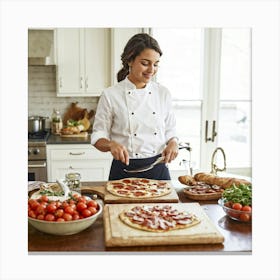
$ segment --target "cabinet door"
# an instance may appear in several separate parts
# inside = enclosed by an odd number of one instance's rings
[[[108,87],[109,73],[109,46],[108,42],[109,30],[105,28],[85,28],[84,31],[84,57],[83,55],[84,62],[85,82],[86,94],[92,96],[99,96],[104,88]]]
[[[74,96],[84,92],[84,75],[80,57],[81,49],[81,36],[79,28],[57,28],[56,31],[57,63],[57,96]]]
[[[111,161],[107,160],[90,160],[82,161],[78,160],[74,160],[70,162],[64,161],[53,161],[51,168],[51,175],[48,179],[49,182],[54,182],[58,179],[65,179],[65,174],[69,173],[70,168],[73,168],[76,172],[80,173],[82,182],[91,181],[89,182],[96,181],[107,181],[109,176],[110,165]]]

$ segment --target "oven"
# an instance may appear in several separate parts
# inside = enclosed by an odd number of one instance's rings
[[[28,181],[40,181],[47,182],[47,167],[46,146],[46,142],[49,135],[49,132],[40,132],[42,133],[30,134],[28,136]]]

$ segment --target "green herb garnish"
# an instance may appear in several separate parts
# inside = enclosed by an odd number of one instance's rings
[[[239,203],[243,205],[247,205],[251,206],[252,204],[252,187],[250,186],[244,185],[242,184],[238,186],[234,185],[227,189],[223,192],[222,197],[225,201],[230,201],[234,203]]]

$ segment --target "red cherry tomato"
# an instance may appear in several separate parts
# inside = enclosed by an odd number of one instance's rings
[[[72,215],[68,213],[64,213],[62,217],[65,221],[71,221],[73,219]]]
[[[247,206],[243,206],[241,210],[243,211],[250,212],[252,211],[252,208],[250,206],[246,205]]]
[[[96,212],[97,214],[97,209],[94,207],[89,207],[87,208],[91,213],[93,216]]]
[[[82,212],[82,216],[86,218],[87,217],[91,216],[92,214],[90,210],[88,209],[84,209]]]
[[[68,207],[65,207],[64,211],[65,213],[69,213],[69,214],[73,215],[74,211],[74,209],[70,206],[66,206]]]
[[[54,214],[56,216],[54,217],[61,218],[63,216],[64,212],[64,210],[62,209],[57,209]]]
[[[88,207],[87,206],[84,202],[78,202],[77,205],[77,209],[80,213],[81,212]]]
[[[45,217],[45,220],[48,221],[54,221],[55,220],[55,216],[52,214],[48,213]]]
[[[40,197],[41,201],[48,202],[49,199],[48,198],[46,195],[43,195]]]
[[[56,221],[59,222],[64,222],[65,220],[63,218],[59,217],[59,219],[58,217]]]
[[[57,209],[57,207],[55,203],[51,203],[47,205],[47,212],[50,213],[55,213],[55,212]]]
[[[233,209],[236,210],[241,210],[242,209],[242,205],[239,203],[233,203],[232,206]]]
[[[94,200],[90,200],[87,202],[87,206],[89,207],[93,207],[97,208],[98,206],[97,202]]]

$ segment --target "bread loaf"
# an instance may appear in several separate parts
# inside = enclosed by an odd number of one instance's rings
[[[189,186],[193,186],[197,184],[196,180],[191,176],[186,175],[184,176],[179,176],[178,179],[180,182],[181,183]]]
[[[196,175],[195,173],[194,179],[197,181],[204,182],[210,185],[215,185],[220,186],[224,188],[228,188],[232,186],[234,183],[237,187],[238,186],[242,184],[247,185],[251,185],[251,182],[248,182],[247,180],[235,178],[227,177],[220,177],[213,174],[205,173],[197,173]]]

